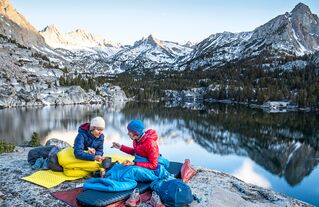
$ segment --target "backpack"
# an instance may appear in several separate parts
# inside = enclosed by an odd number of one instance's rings
[[[50,151],[48,157],[48,168],[53,171],[59,172],[63,172],[63,167],[59,164],[57,154],[61,149],[60,147],[56,146],[54,146]]]
[[[172,207],[178,207],[190,204],[193,200],[193,196],[190,187],[181,180],[179,179],[172,179],[167,181],[163,181],[157,192],[160,197],[161,200],[165,206]]]

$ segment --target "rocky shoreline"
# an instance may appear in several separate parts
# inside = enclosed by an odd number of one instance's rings
[[[230,175],[209,169],[205,169],[200,167],[195,167],[198,172],[188,183],[191,188],[193,193],[199,198],[200,202],[194,201],[190,206],[202,207],[207,206],[222,207],[231,207],[235,206],[250,207],[260,206],[269,207],[306,207],[310,205],[298,200],[291,198],[279,193],[253,185],[246,183]],[[15,152],[0,154],[0,206],[7,207],[18,206],[29,207],[46,207],[50,206],[54,207],[69,206],[55,198],[49,193],[59,191],[70,190],[80,185],[87,180],[85,178],[73,181],[65,182],[53,188],[47,189],[20,179],[33,173],[33,171],[27,161],[27,157],[30,147],[16,147]],[[151,206],[144,203],[139,206]]]

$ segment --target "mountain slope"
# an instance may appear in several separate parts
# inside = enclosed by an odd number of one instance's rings
[[[226,32],[212,35],[198,44],[187,60],[188,66],[193,69],[200,68],[209,68],[223,65],[227,63],[249,58],[253,58],[262,55],[267,62],[267,58],[271,61],[277,60],[288,56],[297,57],[306,54],[311,54],[319,50],[319,20],[317,14],[312,14],[308,6],[300,3],[289,13],[287,13],[278,16],[251,32],[234,33]]]
[[[134,69],[167,69],[172,67],[179,59],[184,57],[188,55],[192,50],[191,48],[184,46],[178,44],[173,42],[160,40],[151,35],[147,37],[135,42],[133,46],[124,49],[120,51],[116,54],[110,60],[110,65],[112,65],[116,68],[121,68],[122,71]]]
[[[271,45],[272,49],[285,51],[286,53],[300,56],[308,53],[312,53],[319,49],[319,20],[317,15],[311,13],[309,7],[301,3],[299,3],[290,13],[286,13],[275,18],[263,25],[254,30],[251,40],[265,40],[262,42],[266,45]]]
[[[26,20],[24,16],[17,12],[14,7],[10,4],[9,0],[1,0],[0,3],[0,34],[9,38],[15,41],[24,46],[29,47],[35,46],[40,47],[45,46],[45,42],[43,38],[38,33],[34,27]]]

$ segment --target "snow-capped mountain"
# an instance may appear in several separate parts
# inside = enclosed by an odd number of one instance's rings
[[[311,13],[309,7],[301,3],[299,3],[290,13],[286,13],[275,18],[263,25],[254,30],[253,34],[250,41],[259,41],[258,46],[262,49],[269,45],[272,50],[280,50],[288,54],[296,55],[300,56],[308,53],[312,53],[319,49],[319,20],[317,15]]]
[[[138,41],[132,46],[123,46],[112,50],[113,52],[108,52],[105,47],[98,47],[79,50],[70,50],[58,48],[55,50],[70,61],[73,67],[73,71],[85,73],[104,74],[116,74],[130,70],[141,70],[148,69],[160,70],[172,68],[172,65],[177,64],[179,59],[187,56],[192,50],[192,49],[173,42],[159,40],[151,35]]]
[[[211,68],[222,65],[226,63],[233,62],[248,58],[253,58],[262,54],[267,54],[271,61],[278,59],[284,56],[301,56],[305,54],[311,54],[319,50],[319,20],[317,14],[312,14],[308,6],[300,3],[290,12],[278,16],[261,26],[251,32],[233,33],[227,32],[214,34],[197,44],[194,50],[187,60],[190,68],[194,69],[199,68]]]
[[[238,59],[242,56],[242,52],[246,46],[247,41],[251,38],[252,32],[233,33],[227,32],[219,33],[210,36],[206,39],[196,45],[192,54],[188,57],[189,65],[192,69],[207,67],[212,67],[225,64],[227,62]]]
[[[116,54],[110,59],[110,65],[116,68],[120,68],[122,71],[134,69],[168,69],[172,67],[179,59],[184,57],[188,55],[192,50],[191,48],[183,46],[173,42],[160,40],[151,35],[147,36],[149,37],[144,37],[140,40],[135,42],[133,46],[124,49],[120,51]]]
[[[55,25],[50,25],[39,33],[44,37],[47,44],[54,48],[65,57],[73,63],[74,69],[80,72],[91,73],[103,73],[114,74],[137,68],[143,69],[162,68],[170,68],[179,58],[187,56],[192,50],[191,48],[172,42],[159,40],[151,35],[144,37],[139,41],[135,42],[133,46],[122,46],[118,43],[114,43],[96,35],[81,30],[77,30],[73,32],[65,33],[60,32]]]
[[[67,33],[60,32],[58,28],[54,25],[50,25],[43,29],[40,33],[44,38],[47,44],[53,48],[62,48],[70,50],[90,50],[95,48],[99,48],[101,50],[107,50],[108,52],[112,50],[116,52],[122,47],[120,43],[113,42],[106,39],[98,35],[93,34],[80,29]]]
[[[309,7],[300,2],[292,11],[278,16],[261,26],[252,31],[237,33],[226,32],[214,34],[195,45],[189,42],[184,45],[168,41],[160,40],[151,35],[135,42],[133,46],[121,46],[121,44],[112,42],[100,36],[92,34],[80,29],[67,33],[63,33],[52,24],[39,33],[45,38],[45,43],[55,49],[56,55],[68,62],[63,65],[71,65],[70,70],[73,71],[89,73],[107,73],[116,74],[130,70],[140,71],[149,70],[182,70],[186,68],[194,69],[203,68],[212,68],[221,66],[227,63],[232,63],[247,59],[253,59],[261,55],[265,56],[263,63],[276,63],[280,64],[281,59],[288,56],[293,57],[297,57],[306,54],[312,54],[319,49],[319,20],[317,15],[311,13]],[[0,24],[5,36],[11,37],[9,33],[10,29],[6,28],[9,23],[6,20],[6,24]],[[8,13],[8,9],[2,9],[2,13],[5,11],[12,16],[17,16],[15,12]],[[3,2],[1,8],[12,8],[11,10],[15,11],[12,6],[5,6]],[[35,35],[34,37],[39,37],[38,33],[34,32],[34,28],[30,26]],[[27,22],[19,25],[31,25]],[[0,17],[0,20],[7,17]],[[19,32],[14,32],[14,34],[19,34]],[[47,56],[52,57],[52,53]],[[10,17],[12,20],[17,18]],[[27,38],[19,38],[24,40]]]
[[[119,71],[113,71],[109,70],[110,66],[109,65],[108,58],[112,56],[124,48],[120,43],[113,42],[106,39],[98,35],[93,34],[80,29],[67,33],[63,33],[54,25],[50,25],[43,29],[40,33],[44,38],[47,44],[53,48],[55,48],[55,51],[63,57],[73,66],[70,68],[72,72],[87,73],[96,73],[100,74],[109,73],[119,73]]]

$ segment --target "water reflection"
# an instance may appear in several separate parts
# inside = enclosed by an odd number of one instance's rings
[[[317,114],[294,112],[274,114],[270,113],[265,113],[261,110],[237,106],[218,104],[211,105],[193,104],[185,104],[180,107],[177,105],[157,103],[153,104],[129,103],[125,105],[121,104],[107,105],[86,105],[64,106],[37,108],[21,108],[0,110],[0,115],[2,122],[0,126],[0,137],[20,145],[29,141],[33,131],[38,132],[44,140],[55,137],[66,140],[72,145],[79,125],[97,115],[104,117],[107,125],[105,132],[106,137],[105,144],[110,147],[112,140],[130,145],[131,142],[126,133],[126,124],[131,120],[137,118],[142,119],[147,127],[156,129],[158,133],[160,148],[170,159],[181,161],[186,157],[194,160],[194,164],[217,168],[221,168],[217,170],[227,171],[248,182],[253,182],[264,187],[274,187],[276,178],[283,177],[290,186],[302,186],[303,180],[307,177],[318,180],[311,175],[319,161],[319,118]],[[263,168],[256,171],[256,163]],[[106,153],[113,153],[107,146]],[[314,200],[305,200],[314,204]],[[312,192],[315,196],[319,193]],[[238,166],[234,170],[233,166]],[[265,168],[267,172],[262,172]],[[228,161],[227,157],[231,157]]]
[[[313,169],[318,165],[319,149],[319,122],[318,115],[306,113],[296,113],[272,114],[264,113],[260,110],[253,110],[238,106],[220,105],[217,104],[208,106],[206,110],[197,111],[193,111],[183,108],[171,108],[168,110],[159,105],[144,107],[139,107],[137,113],[141,114],[145,117],[153,118],[151,112],[156,110],[162,121],[166,119],[179,120],[178,128],[172,126],[171,131],[178,129],[188,130],[193,140],[199,144],[208,151],[217,154],[225,155],[234,154],[242,156],[247,156],[262,166],[270,172],[279,176],[284,176],[288,183],[293,186],[301,182],[304,177],[310,174]],[[122,111],[129,115],[132,111],[129,103]]]
[[[243,164],[238,170],[233,173],[234,176],[248,183],[255,184],[262,187],[266,188],[270,188],[271,186],[271,185],[267,179],[261,175],[256,172],[253,168],[253,164],[251,160],[247,159],[243,162]]]
[[[52,106],[40,107],[24,108],[4,109],[0,110],[0,117],[2,121],[0,128],[0,138],[4,139],[16,144],[23,144],[30,141],[32,133],[35,132],[39,133],[41,137],[47,136],[50,132],[55,130],[64,131],[76,130],[80,123],[86,122],[96,115],[107,116],[110,114],[118,112],[124,107],[125,103],[120,103],[115,105],[94,105]]]

